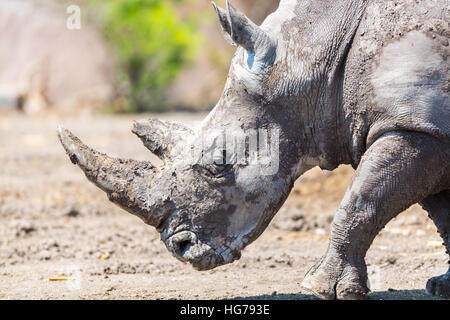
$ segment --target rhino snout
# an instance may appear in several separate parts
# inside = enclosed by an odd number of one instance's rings
[[[168,248],[176,257],[185,262],[189,260],[189,258],[193,259],[193,254],[192,249],[197,242],[197,238],[194,232],[188,231],[182,231],[173,235],[167,240],[167,244]]]
[[[195,233],[190,231],[181,231],[169,237],[166,241],[166,246],[179,261],[190,263],[196,270],[207,270],[212,269],[220,265],[224,264],[224,260],[222,256],[216,253],[209,245],[199,241]]]

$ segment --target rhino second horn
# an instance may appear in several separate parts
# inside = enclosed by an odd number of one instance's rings
[[[193,131],[182,124],[174,122],[163,121],[153,118],[145,120],[135,121],[132,130],[132,132],[138,136],[149,150],[165,162],[173,161],[176,157],[182,154],[187,142],[193,135]]]
[[[151,184],[155,174],[156,169],[150,162],[144,161],[129,160],[113,158],[90,148],[68,130],[58,126],[58,135],[61,142],[72,163],[78,165],[85,174],[88,179],[101,189],[106,192],[110,200],[127,211],[139,217],[146,223],[154,226],[158,226],[164,218],[167,210],[159,210],[157,203],[151,196],[150,190]]]

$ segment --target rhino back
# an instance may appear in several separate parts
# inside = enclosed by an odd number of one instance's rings
[[[353,159],[356,164],[371,143],[384,133],[395,130],[403,130],[424,132],[450,142],[450,85],[448,57],[450,52],[448,39],[450,35],[449,25],[450,17],[449,2],[445,0],[403,0],[397,1],[371,0],[368,4],[350,50],[345,68],[343,98],[344,116],[353,151]]]

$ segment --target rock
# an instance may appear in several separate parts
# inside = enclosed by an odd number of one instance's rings
[[[66,216],[72,217],[76,217],[81,213],[76,209],[71,209],[70,211],[66,213]]]

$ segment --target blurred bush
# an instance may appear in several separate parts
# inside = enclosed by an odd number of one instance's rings
[[[167,107],[165,103],[164,90],[176,77],[184,65],[195,58],[196,50],[201,42],[201,38],[196,31],[195,23],[188,19],[180,20],[175,9],[176,0],[92,0],[88,1],[95,6],[100,15],[100,27],[114,52],[120,69],[119,79],[118,98],[111,108],[113,112],[125,112],[164,111]]]

